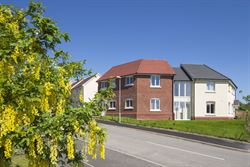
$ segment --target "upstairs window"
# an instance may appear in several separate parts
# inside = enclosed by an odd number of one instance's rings
[[[191,86],[190,82],[186,82],[186,96],[190,96],[191,94]]]
[[[154,87],[160,87],[160,75],[151,75],[151,85],[149,86]]]
[[[131,99],[126,99],[125,102],[125,109],[133,109],[133,100]]]
[[[108,87],[108,85],[107,81],[101,81],[100,85],[101,83],[100,88],[103,89],[104,89]]]
[[[112,79],[111,82],[111,86],[112,88],[116,88],[116,79]]]
[[[190,82],[180,81],[175,81],[174,84],[174,96],[190,96],[191,94],[191,84]]]
[[[209,114],[215,114],[215,102],[207,102],[206,107],[206,113]]]
[[[126,77],[125,78],[125,86],[129,86],[133,85],[134,80],[133,76],[128,76]]]
[[[215,91],[215,82],[211,81],[208,81],[206,84],[207,88],[207,92],[208,91],[212,92]]]

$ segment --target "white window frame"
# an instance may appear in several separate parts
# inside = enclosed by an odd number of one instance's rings
[[[155,88],[160,88],[161,86],[161,82],[160,84],[161,78],[161,76],[159,75],[151,75],[150,78],[150,87]],[[159,78],[159,85],[156,85],[157,82],[156,79]],[[154,77],[155,80],[153,80]]]
[[[214,81],[207,81],[206,84],[206,91],[209,92],[215,92],[215,87],[216,85]],[[214,89],[209,89],[210,85],[211,84],[212,84]]]
[[[213,101],[209,101],[207,102],[206,103],[206,115],[215,115],[216,111],[216,103]],[[207,110],[207,105],[210,105],[210,111],[211,109],[211,104],[215,105],[214,106],[214,113],[211,113],[211,110],[209,113]]]
[[[154,112],[158,112],[162,110],[160,108],[161,104],[160,106],[160,98],[151,98],[150,101],[150,111]],[[158,100],[159,102],[159,108],[154,108],[158,105],[156,105],[156,100]],[[152,106],[152,102],[154,100],[155,102]]]
[[[174,84],[173,96],[178,97],[190,97],[192,92],[191,93],[192,86],[191,88],[191,83],[187,81],[175,81]],[[183,92],[184,90],[184,96],[181,96],[181,88],[180,90],[181,86],[181,83],[184,83],[184,87]],[[187,95],[187,88],[188,84],[190,87],[190,95]],[[176,88],[177,86],[178,91],[177,95],[175,95],[176,91],[175,92]]]
[[[100,89],[106,89],[108,86],[108,82],[106,81],[101,81],[100,84]],[[105,86],[103,86],[104,83]]]
[[[134,84],[134,76],[126,76],[125,79],[125,86],[133,86]],[[128,81],[130,82],[127,82]]]
[[[125,109],[133,109],[134,108],[133,105],[133,99],[132,98],[129,98],[125,99]],[[127,106],[127,101],[132,101],[132,106]]]
[[[111,110],[115,110],[116,109],[116,101],[114,100],[110,100],[109,103],[108,109]],[[111,106],[111,103],[114,103],[115,105],[114,104],[115,107]]]

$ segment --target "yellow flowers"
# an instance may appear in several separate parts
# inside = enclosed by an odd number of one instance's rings
[[[68,159],[73,159],[74,157],[74,141],[73,137],[71,133],[70,132],[67,136],[67,151]]]
[[[38,116],[39,115],[38,111],[35,106],[32,106],[31,111],[31,112],[34,116]]]
[[[6,141],[4,143],[4,154],[6,158],[11,158],[12,152],[12,141],[10,139],[6,139]]]
[[[61,98],[60,98],[57,105],[56,109],[56,113],[59,114],[61,114],[63,112],[65,105],[65,100]]]
[[[105,147],[104,143],[101,143],[100,148],[100,155],[101,159],[105,159]]]
[[[36,140],[36,144],[37,152],[40,156],[41,155],[43,154],[43,141],[40,135],[38,134],[36,134],[33,139],[34,143]]]
[[[22,118],[24,125],[29,125],[31,122],[30,118],[28,118],[30,117],[26,115],[28,114],[23,114]]]
[[[32,54],[33,55],[28,55],[27,57],[27,61],[29,64],[33,62],[35,58],[36,57]]]
[[[79,95],[79,99],[82,104],[84,101],[84,99],[82,93]]]
[[[88,144],[88,154],[93,156],[91,157],[94,159],[96,159],[96,148],[99,143],[100,158],[102,159],[105,159],[105,146],[104,144],[105,140],[105,136],[104,132],[102,135],[102,130],[97,124],[94,120],[89,123],[89,127]]]
[[[12,106],[8,106],[3,110],[2,115],[0,119],[0,138],[6,134],[12,131],[14,131],[17,125],[16,124],[16,113],[13,108]]]
[[[44,92],[46,96],[50,96],[51,94],[51,90],[53,87],[53,86],[50,82],[46,82],[44,86]]]
[[[2,10],[0,13],[0,23],[5,23],[6,20],[3,14],[2,15]]]
[[[40,76],[41,64],[38,64],[37,68],[36,66],[33,72],[33,77],[34,75],[35,80],[39,80],[40,78]]]
[[[52,164],[55,165],[57,164],[57,158],[58,154],[57,147],[57,142],[56,141],[52,141],[52,146],[50,148],[50,159]]]
[[[16,64],[19,63],[17,61],[17,57],[20,55],[19,48],[17,47],[15,47],[14,51],[11,55],[11,56]]]
[[[42,97],[41,102],[41,107],[43,111],[48,112],[49,110],[49,105],[48,98],[46,97]]]

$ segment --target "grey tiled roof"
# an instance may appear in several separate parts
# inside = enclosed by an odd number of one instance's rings
[[[192,79],[208,79],[225,80],[229,80],[229,78],[214,70],[206,65],[194,64],[182,64],[181,66]]]
[[[200,79],[217,80],[227,80],[232,82],[236,88],[237,88],[236,84],[229,78],[213,69],[208,66],[204,64],[181,64],[181,67],[192,80],[196,79]]]
[[[172,68],[175,70],[176,74],[174,77],[174,81],[190,81],[190,79],[184,71],[180,68]]]

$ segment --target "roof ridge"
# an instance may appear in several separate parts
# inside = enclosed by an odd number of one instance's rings
[[[219,72],[205,64],[203,64],[204,66],[217,73],[230,80],[230,78]]]
[[[116,67],[128,64],[132,63],[143,60],[144,59],[139,59],[125,63],[117,65],[112,67],[111,69]]]
[[[180,64],[180,68],[185,72],[188,77],[192,80],[194,79],[192,75],[191,76],[190,71],[189,73],[187,69],[184,69],[186,68],[182,66],[186,64]]]
[[[136,71],[137,74],[139,70],[142,63],[143,59],[138,60],[140,61],[140,62]]]

